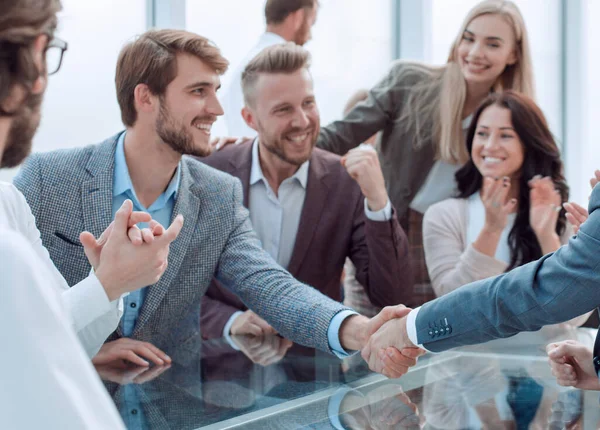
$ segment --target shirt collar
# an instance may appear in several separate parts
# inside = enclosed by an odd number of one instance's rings
[[[118,139],[115,155],[114,173],[113,198],[129,191],[131,195],[137,199],[129,173],[124,151],[124,143],[126,132],[123,132]],[[166,190],[157,200],[152,206],[165,202],[172,197],[176,198],[177,192],[179,187],[181,174],[181,163],[179,163],[177,169]]]
[[[268,182],[264,176],[260,163],[259,154],[259,141],[257,137],[253,142],[252,155],[252,160],[250,178],[250,185],[253,185],[261,180],[266,184],[268,184]],[[308,160],[302,164],[292,177],[296,179],[305,190],[306,188],[308,178],[309,160]]]
[[[271,32],[266,32],[261,35],[260,42],[258,43],[263,44],[267,43],[272,44],[285,43],[288,41],[279,35]]]

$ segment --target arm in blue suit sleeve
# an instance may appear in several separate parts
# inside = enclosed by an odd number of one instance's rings
[[[348,308],[329,298],[313,288],[299,282],[276,263],[262,247],[252,228],[247,209],[242,204],[242,185],[236,178],[233,193],[233,224],[226,244],[221,254],[216,274],[217,279],[233,292],[251,309],[264,319],[283,336],[299,344],[331,352],[328,334],[330,325],[335,316]]]
[[[552,254],[546,255],[539,260],[517,268],[508,273],[464,286],[455,291],[422,306],[416,320],[417,338],[427,349],[436,352],[463,345],[481,343],[497,338],[509,337],[523,331],[535,331],[546,325],[563,322],[588,312],[600,305],[600,186],[593,190],[589,208],[590,216],[570,242]],[[432,327],[444,327],[446,323],[451,329],[447,335],[431,336]]]

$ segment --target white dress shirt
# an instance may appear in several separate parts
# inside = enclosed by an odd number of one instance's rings
[[[21,206],[14,190],[3,183],[0,188],[0,282],[2,294],[0,301],[0,329],[4,353],[0,355],[0,428],[12,429],[23,428],[82,429],[124,429],[124,425],[113,403],[92,366],[73,329],[73,318],[68,318],[64,303],[78,303],[64,297],[64,287],[56,281],[56,275],[49,264],[40,257],[38,249],[32,245],[30,238],[8,225],[7,218],[14,224],[15,216],[22,216],[16,220],[24,220]],[[93,289],[93,281],[79,288]],[[82,313],[76,312],[80,318]]]
[[[242,61],[233,72],[231,79],[224,90],[224,94],[221,101],[224,111],[224,118],[226,123],[228,135],[238,137],[252,137],[256,136],[257,132],[248,126],[241,115],[241,111],[244,106],[244,102],[241,84],[241,76],[247,64],[259,53],[265,48],[273,45],[288,42],[283,38],[275,33],[265,32],[261,36],[257,44],[253,47]]]
[[[38,263],[45,268],[47,275],[44,279],[48,289],[53,289],[61,293],[65,313],[89,357],[93,357],[98,351],[108,336],[117,328],[122,312],[122,299],[110,302],[101,284],[93,273],[81,282],[70,288],[67,283],[51,260],[47,250],[42,244],[40,233],[35,224],[35,220],[29,207],[24,197],[12,184],[0,182],[0,227],[20,233],[29,244],[37,258]]]

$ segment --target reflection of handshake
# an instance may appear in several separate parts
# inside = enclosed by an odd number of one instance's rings
[[[408,369],[416,364],[419,356],[423,355],[425,351],[415,346],[408,337],[406,326],[406,317],[411,310],[402,305],[385,307],[380,313],[371,319],[359,315],[346,318],[340,330],[340,339],[345,349],[362,350],[362,356],[368,364],[371,370],[391,378],[397,378],[407,373]]]
[[[389,383],[372,390],[365,395],[359,392],[352,390],[345,395],[340,408],[340,422],[344,428],[353,429],[420,429],[423,419],[419,414],[418,408],[397,384]]]

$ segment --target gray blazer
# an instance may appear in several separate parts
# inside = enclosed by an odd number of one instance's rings
[[[240,181],[184,155],[181,165],[181,180],[173,214],[184,215],[184,225],[179,237],[171,245],[168,268],[158,283],[150,286],[132,337],[136,339],[158,343],[182,340],[197,333],[181,333],[182,327],[188,327],[190,318],[198,322],[201,299],[214,275],[241,298],[245,305],[261,316],[281,334],[297,343],[329,351],[327,331],[330,322],[337,313],[346,308],[315,290],[297,281],[287,272],[276,264],[262,248],[251,226],[248,212],[242,204],[243,194]],[[14,181],[30,205],[43,241],[54,263],[71,286],[89,275],[90,267],[78,238],[80,232],[86,230],[98,237],[112,220],[112,196],[114,157],[118,134],[97,145],[33,155],[28,159]],[[119,330],[116,337],[123,335]]]
[[[595,186],[589,204],[590,216],[568,243],[555,252],[502,275],[469,284],[422,306],[416,320],[417,338],[427,349],[437,352],[460,346],[485,342],[497,338],[509,337],[523,331],[535,331],[546,325],[563,322],[593,310],[600,305],[600,214],[600,186]]]
[[[424,71],[407,71],[402,61],[395,61],[386,76],[369,91],[367,100],[357,104],[342,120],[335,121],[320,130],[317,146],[341,156],[381,130],[381,135],[378,145],[381,165],[391,202],[398,212],[398,217],[403,228],[407,229],[407,214],[410,203],[421,188],[435,162],[435,147],[432,141],[420,142],[417,147],[413,143],[415,133],[405,132],[397,121],[405,109],[410,109],[406,102],[411,88],[429,78]],[[425,118],[423,127],[433,127],[433,118]]]

